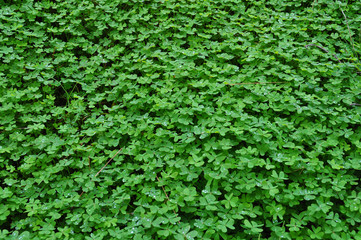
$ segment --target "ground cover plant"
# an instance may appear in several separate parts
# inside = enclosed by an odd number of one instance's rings
[[[0,239],[338,239],[361,239],[361,193],[360,189],[361,163],[361,106],[360,47],[361,41],[361,1],[291,0],[244,1],[232,0],[199,1],[185,0],[78,0],[57,1],[15,0],[0,2],[0,102]]]

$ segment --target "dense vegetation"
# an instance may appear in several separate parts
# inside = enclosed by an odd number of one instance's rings
[[[287,239],[361,239],[361,150],[361,79],[360,75],[361,31],[361,1],[301,0],[203,0],[82,0],[50,1],[22,0],[0,1],[0,103],[0,239]]]

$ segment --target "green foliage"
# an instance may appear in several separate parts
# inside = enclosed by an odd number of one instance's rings
[[[360,1],[282,1],[278,0],[256,1],[219,0],[215,1],[173,0],[93,0],[41,1],[26,0],[22,1],[0,1],[0,78],[0,239],[303,239],[360,239],[361,207],[360,179],[361,173],[361,109],[357,104],[361,103],[360,55],[361,51]],[[123,149],[105,168],[98,172],[119,149]]]

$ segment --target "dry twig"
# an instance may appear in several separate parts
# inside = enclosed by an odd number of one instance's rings
[[[343,15],[345,19],[348,30],[349,31],[350,41],[354,52],[356,52],[354,46],[353,40],[351,34],[350,27],[349,27],[347,18],[343,10],[341,9],[343,8],[340,8]]]
[[[163,186],[161,186],[164,193],[168,201],[170,201],[170,200],[167,193],[166,192]],[[156,178],[160,184],[160,181],[157,175],[156,174]],[[176,216],[177,216],[179,215],[175,212],[174,208],[173,211]],[[180,221],[177,222],[180,223]]]
[[[315,46],[319,48],[327,53],[329,53],[329,51],[328,51],[322,47],[315,44],[309,44],[304,47],[308,48],[310,46]],[[337,59],[339,63],[342,63],[341,59],[340,61],[339,59],[334,53],[333,56]]]
[[[96,174],[93,179],[98,176],[105,167],[117,156],[122,149],[123,148],[119,149],[117,153],[102,167]],[[82,194],[81,192],[80,197],[84,194],[84,191],[82,191]]]
[[[318,0],[314,0],[312,6],[312,10],[314,9],[314,5],[316,1],[318,4]]]

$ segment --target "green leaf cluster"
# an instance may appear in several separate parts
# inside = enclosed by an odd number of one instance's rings
[[[360,22],[361,1],[262,0],[258,1],[217,0],[213,1],[175,0],[42,0],[0,1],[0,183],[0,239],[292,239],[361,239],[361,190],[360,186],[361,166],[361,95],[360,66],[361,41]],[[106,167],[102,168],[118,149],[122,149]]]

